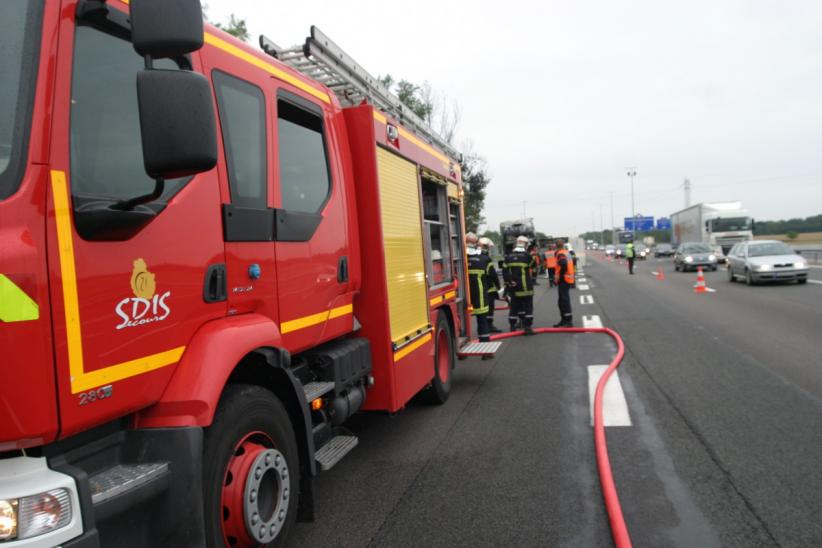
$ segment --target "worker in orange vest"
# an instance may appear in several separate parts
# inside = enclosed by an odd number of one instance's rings
[[[553,287],[555,285],[554,280],[555,276],[555,272],[557,264],[557,260],[553,250],[549,250],[545,252],[546,276],[549,281],[549,287]]]
[[[567,252],[564,248],[564,243],[560,238],[556,243],[557,250],[555,254],[557,264],[555,268],[554,281],[558,288],[558,305],[561,316],[560,322],[554,325],[554,327],[574,327],[570,297],[570,289],[575,285],[575,269],[573,260],[568,256]]]

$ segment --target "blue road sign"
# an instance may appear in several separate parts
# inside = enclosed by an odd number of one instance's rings
[[[625,230],[639,231],[640,232],[650,231],[654,229],[654,217],[642,217],[638,216],[634,219],[629,217],[624,218],[624,226]]]
[[[670,230],[672,225],[671,224],[671,220],[670,218],[666,218],[662,217],[664,218],[658,218],[656,221],[656,226],[657,230]]]

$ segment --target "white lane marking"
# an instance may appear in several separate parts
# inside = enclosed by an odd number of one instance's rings
[[[585,283],[587,282],[587,278],[583,277],[577,277],[577,279],[576,281],[581,283]]]
[[[589,285],[585,284],[581,284],[577,287],[581,290],[586,291],[590,289]]]
[[[594,304],[593,296],[589,295],[580,295],[580,304]]]
[[[810,283],[814,284],[818,284],[822,285],[822,281],[808,279],[807,282]]]
[[[583,327],[588,328],[602,328],[603,325],[599,316],[597,315],[593,315],[589,316],[583,316]]]
[[[808,265],[808,268],[821,269],[822,269],[822,265]]]
[[[657,271],[653,271],[649,273],[653,275],[655,276],[658,276],[658,272]]]
[[[618,371],[614,371],[610,377],[605,387],[602,403],[603,413],[603,423],[605,427],[618,426],[632,426],[626,399],[619,380]],[[597,384],[607,368],[607,365],[589,365],[588,369],[589,391],[589,407],[592,427],[594,419],[594,403]]]

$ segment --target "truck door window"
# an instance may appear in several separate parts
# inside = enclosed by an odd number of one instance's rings
[[[432,287],[452,281],[451,249],[448,232],[448,213],[446,199],[446,190],[444,186],[424,179],[422,183],[423,215],[426,232],[426,239],[429,246],[429,274]]]
[[[321,115],[310,112],[288,100],[280,98],[277,104],[278,114],[279,168],[282,206],[285,210],[313,213],[319,212],[323,207],[330,192],[330,180],[325,141],[323,133],[323,120]]]
[[[71,102],[70,128],[71,185],[78,231],[86,238],[93,229],[93,216],[89,218],[91,212],[100,211],[99,204],[116,202],[152,192],[156,183],[144,171],[136,87],[136,73],[144,68],[144,60],[134,50],[130,42],[86,24],[76,26]],[[162,204],[181,188],[188,178],[166,181],[165,192],[158,202]],[[155,68],[178,69],[177,63],[168,59],[157,59]],[[157,209],[158,203],[147,205]]]
[[[245,207],[266,208],[267,204],[266,177],[266,148],[265,107],[264,94],[259,87],[224,73],[215,71],[213,77],[217,99],[220,123],[225,151],[232,204]]]

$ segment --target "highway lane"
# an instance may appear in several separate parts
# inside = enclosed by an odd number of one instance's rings
[[[614,326],[624,337],[629,350],[624,367],[637,393],[636,405],[642,405],[660,432],[665,454],[669,456],[674,469],[726,545],[763,545],[806,546],[822,544],[822,469],[819,465],[822,452],[822,345],[822,285],[747,286],[728,282],[724,271],[706,273],[707,285],[717,291],[706,294],[694,294],[695,273],[675,273],[669,260],[640,262],[637,274],[629,277],[626,266],[596,261],[587,269],[593,285],[592,293],[604,310],[604,324]],[[657,281],[650,271],[663,266],[667,279]],[[617,469],[627,476],[625,463],[619,461]],[[630,497],[631,483],[624,488]],[[742,540],[739,534],[755,536]]]
[[[822,286],[748,287],[727,282],[722,271],[705,276],[716,292],[698,296],[691,291],[697,275],[674,273],[670,261],[639,263],[636,276],[628,276],[626,267],[593,261],[585,269],[587,290],[572,293],[576,322],[597,315],[604,325],[616,328],[624,337],[628,353],[618,373],[632,424],[606,429],[614,473],[629,530],[636,546],[802,546],[822,544],[820,455],[822,451],[822,375],[816,331],[822,309]],[[348,426],[360,436],[360,447],[316,482],[317,522],[297,525],[289,545],[329,544],[336,546],[610,546],[612,542],[598,484],[590,423],[587,366],[607,363],[615,350],[607,337],[594,335],[546,335],[508,341],[497,359],[485,363],[473,358],[457,364],[452,399],[442,407],[431,407],[415,401],[397,415],[360,414]],[[557,321],[556,292],[543,284],[537,288],[536,325],[549,325]],[[659,282],[649,272],[664,265],[667,279]],[[580,304],[580,295],[590,295],[592,304]],[[497,325],[505,325],[505,312],[498,312]]]

